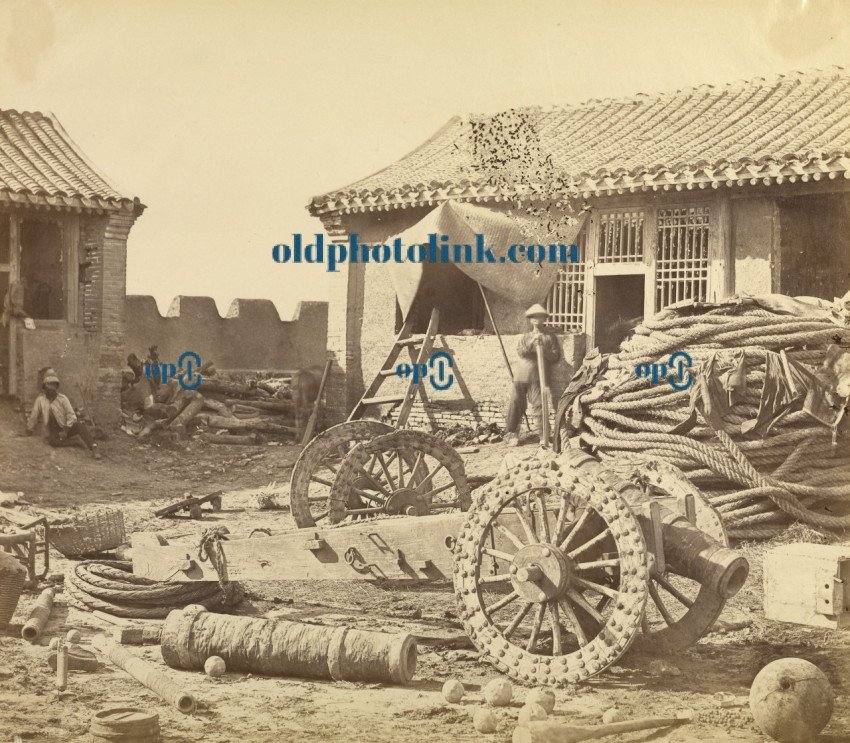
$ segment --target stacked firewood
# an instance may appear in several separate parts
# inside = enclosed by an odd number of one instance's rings
[[[215,369],[206,369],[200,387],[194,391],[182,391],[177,400],[170,404],[167,418],[147,422],[137,437],[143,440],[156,431],[168,431],[178,435],[200,430],[203,440],[216,444],[257,444],[269,440],[291,440],[296,436],[295,413],[288,377],[263,380],[252,379],[235,381],[222,380],[208,374]]]

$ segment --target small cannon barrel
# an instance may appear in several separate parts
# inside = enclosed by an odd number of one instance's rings
[[[50,617],[53,607],[55,589],[51,587],[43,590],[35,604],[26,623],[22,627],[21,634],[24,639],[31,643],[35,643],[39,640]]]
[[[209,656],[220,656],[229,670],[233,670],[281,676],[294,676],[340,680],[409,683],[415,671],[417,652],[415,638],[407,634],[393,634],[345,628],[310,625],[297,622],[210,613],[197,605],[170,612],[162,628],[161,645],[163,659],[173,668],[201,669]]]
[[[674,573],[694,580],[727,599],[735,595],[744,584],[749,572],[749,565],[747,560],[737,552],[721,545],[678,514],[662,508],[662,529],[664,556],[668,568]],[[642,525],[647,517],[638,517]]]

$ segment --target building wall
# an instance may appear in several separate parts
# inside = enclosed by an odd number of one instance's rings
[[[732,220],[731,237],[733,245],[734,267],[734,293],[765,294],[778,289],[778,276],[774,277],[775,267],[773,257],[776,253],[778,230],[777,208],[773,197],[764,197],[735,199],[732,203]]]
[[[176,296],[164,318],[160,313],[152,296],[131,295],[126,298],[126,327],[122,365],[130,351],[144,358],[150,345],[158,345],[161,360],[175,362],[184,351],[193,351],[199,354],[203,362],[213,362],[218,369],[292,370],[315,364],[324,364],[327,355],[328,305],[324,302],[300,302],[292,319],[282,321],[272,301],[260,299],[235,299],[224,318],[220,316],[214,301],[209,297]]]

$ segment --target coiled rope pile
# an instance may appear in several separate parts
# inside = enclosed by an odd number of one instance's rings
[[[65,587],[71,603],[82,609],[102,611],[118,617],[158,619],[166,617],[171,610],[182,608],[190,604],[201,604],[211,611],[234,604],[235,597],[218,582],[176,583],[158,582],[133,574],[131,561],[105,561],[89,560],[76,563],[69,568],[65,577]],[[227,588],[237,586],[231,583]]]
[[[664,310],[637,327],[633,336],[622,344],[620,352],[607,358],[607,369],[580,392],[568,389],[558,408],[558,423],[569,437],[579,435],[581,444],[603,459],[626,455],[662,459],[680,468],[720,512],[732,537],[743,538],[769,538],[795,520],[813,526],[842,529],[850,526],[850,441],[842,434],[834,445],[832,429],[797,407],[778,421],[765,437],[743,436],[740,425],[756,417],[764,384],[766,351],[786,350],[788,358],[814,368],[820,365],[831,342],[850,343],[850,328],[835,323],[827,311],[784,314],[765,308],[772,302],[741,301],[700,311],[694,307]],[[686,435],[669,432],[689,419],[691,391],[677,390],[663,380],[654,386],[647,378],[635,378],[636,365],[667,362],[671,353],[685,350],[693,359],[695,370],[715,353],[722,357],[726,349],[743,349],[746,362],[746,390],[724,416],[722,430],[716,430],[700,415]]]

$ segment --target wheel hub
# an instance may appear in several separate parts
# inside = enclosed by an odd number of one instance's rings
[[[550,601],[565,594],[573,572],[572,560],[559,549],[551,544],[540,543],[523,546],[514,556],[510,569],[511,579],[514,589],[525,601],[538,602]]]
[[[422,516],[428,514],[428,508],[427,504],[418,492],[409,488],[401,488],[394,491],[386,501],[384,505],[385,512],[390,515],[405,515]]]

